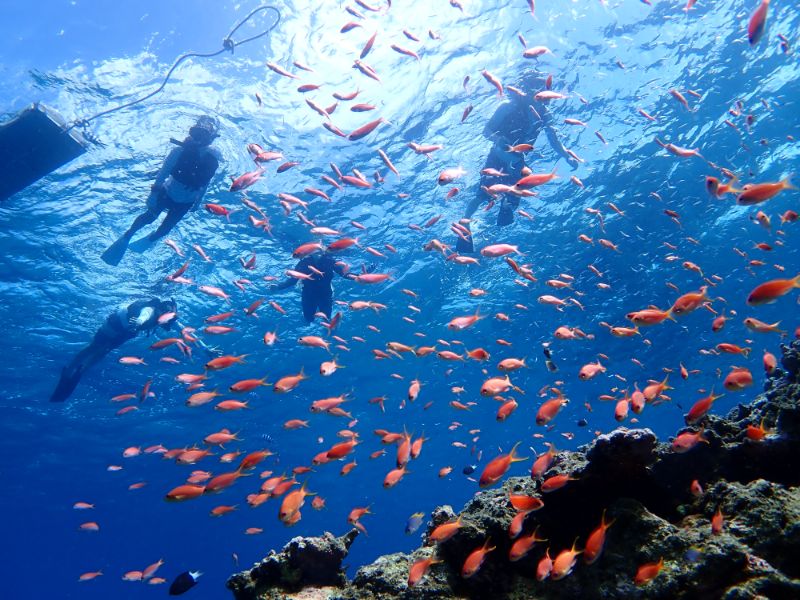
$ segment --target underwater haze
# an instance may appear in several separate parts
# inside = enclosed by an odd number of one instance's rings
[[[187,570],[204,572],[187,597],[226,598],[225,579],[296,537],[347,532],[352,508],[369,507],[347,560],[350,575],[380,555],[416,548],[422,531],[405,534],[408,517],[446,503],[458,509],[475,494],[485,464],[519,443],[509,475],[527,475],[536,453],[577,447],[620,426],[650,427],[665,443],[677,434],[691,405],[712,391],[723,394],[710,409],[723,414],[763,386],[762,356],[798,327],[798,292],[791,285],[771,303],[746,303],[756,285],[800,274],[798,192],[788,184],[759,204],[748,204],[744,184],[779,183],[800,167],[800,63],[797,59],[800,10],[794,1],[772,0],[761,40],[748,42],[748,26],[759,0],[588,0],[505,0],[371,0],[363,2],[291,0],[278,3],[281,21],[269,35],[212,59],[189,59],[177,68],[162,94],[89,123],[100,146],[0,204],[0,320],[4,325],[1,456],[5,598],[147,598],[166,594],[170,581]],[[227,32],[259,3],[198,0],[119,2],[46,0],[35,5],[6,0],[0,30],[0,122],[39,100],[73,121],[147,94],[182,51],[216,52]],[[221,164],[203,200],[162,240],[110,267],[100,256],[140,213],[164,157],[204,113],[218,118]],[[514,185],[477,209],[470,224],[476,252],[454,254],[466,207],[493,178],[481,174],[493,145],[484,128],[500,106],[540,93],[553,128],[570,157],[558,152],[544,131],[513,152],[536,174],[558,175],[542,185]],[[48,402],[62,369],[117,309],[148,296],[174,299],[182,325],[131,340],[88,370],[67,402]],[[273,288],[299,261],[292,254],[305,243],[357,237],[358,243],[334,255],[352,274],[389,274],[376,284],[334,277],[334,318],[304,322],[298,286],[280,291]],[[280,497],[251,508],[246,497],[259,491],[264,471],[290,476],[296,467],[312,467],[296,477],[310,492],[299,521],[288,527],[279,518]],[[181,502],[164,501],[195,469],[218,474],[235,471],[243,456],[260,449],[274,453],[226,489]],[[383,444],[375,429],[426,439],[397,485],[385,490],[384,479],[395,466],[397,444]],[[225,428],[239,437],[191,466],[163,458],[163,451],[204,446],[203,438]],[[210,357],[193,337],[245,362],[207,373],[202,389],[189,390],[176,376],[202,373]],[[231,179],[257,170],[247,144],[282,153],[247,190],[230,192]],[[619,415],[620,400],[668,376],[669,386],[641,411]],[[507,373],[514,388],[482,396],[481,387],[507,358],[524,359],[525,366]],[[359,441],[344,459],[313,466],[312,458],[344,440],[350,431]],[[162,558],[163,585],[122,580]],[[738,391],[722,387],[733,366],[751,370],[754,386]],[[260,33],[276,20],[269,11],[256,15],[235,34],[239,39]],[[666,311],[660,324],[639,327],[625,316],[652,306]],[[347,394],[340,413],[310,413],[311,401]],[[561,393],[565,401],[557,415],[537,426],[539,406]],[[206,318],[229,311],[229,333],[209,333]],[[309,377],[284,394],[272,391],[275,381],[302,372]],[[499,204],[518,200],[512,224],[496,225]],[[216,390],[222,395],[199,407],[185,405],[191,393]],[[230,385],[254,377],[269,383],[244,393],[228,392]],[[736,176],[729,193],[709,194],[707,176],[726,182]],[[501,404],[493,395],[519,403],[504,421],[495,418]],[[214,404],[230,398],[248,403],[242,410],[215,411]],[[517,88],[533,69],[545,84],[533,90]],[[676,300],[697,291],[693,310],[674,311]],[[331,350],[297,343],[303,336],[321,336]],[[764,332],[745,325],[745,317],[778,326]],[[343,367],[324,377],[319,365],[334,358]],[[201,292],[200,285],[221,288],[230,301]],[[448,326],[453,318],[479,314],[463,328]],[[184,336],[182,341],[154,351],[157,340]],[[583,365],[600,362],[596,375],[579,377]],[[167,279],[189,260],[183,283]],[[363,137],[346,135],[369,123],[376,127]],[[237,509],[216,518],[209,513],[220,505]],[[229,465],[219,462],[225,452],[242,452]],[[331,227],[336,235],[314,235],[311,227]],[[404,348],[436,347],[424,357]],[[720,314],[728,318],[722,330],[711,331]],[[145,364],[122,364],[121,357],[143,358]],[[418,398],[408,399],[413,381],[420,382]],[[307,427],[285,428],[292,419],[307,421]],[[408,144],[439,146],[419,153]],[[332,97],[359,91],[352,101]],[[80,583],[82,573],[103,573]]]

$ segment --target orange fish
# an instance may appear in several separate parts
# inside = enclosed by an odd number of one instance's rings
[[[193,485],[181,485],[172,489],[166,494],[165,499],[169,501],[182,501],[199,497],[205,492],[205,486]]]
[[[568,402],[559,391],[556,398],[545,401],[538,410],[536,416],[536,424],[541,426],[549,423]]]
[[[538,527],[530,535],[521,537],[516,540],[509,551],[509,559],[511,562],[515,562],[521,559],[528,554],[533,547],[535,543],[546,541],[548,540],[543,538],[538,538]]]
[[[553,444],[548,443],[548,450],[546,453],[539,455],[533,464],[531,471],[531,476],[533,479],[537,479],[543,476],[546,471],[550,468],[557,454],[557,450]]]
[[[228,355],[215,358],[206,363],[205,368],[207,370],[221,370],[229,367],[235,364],[245,364],[245,358],[249,355],[234,356]],[[191,383],[188,381],[184,381],[184,383]]]
[[[650,326],[662,323],[665,319],[675,320],[672,316],[671,310],[663,311],[656,309],[646,309],[626,314],[626,318],[639,326]]]
[[[482,473],[479,480],[479,486],[483,488],[496,483],[503,477],[510,467],[512,463],[519,462],[527,460],[527,457],[519,457],[515,456],[515,451],[519,444],[518,441],[508,454],[496,457],[487,464]]]
[[[408,587],[411,588],[417,585],[427,573],[430,567],[433,565],[441,563],[442,561],[432,557],[417,560],[409,569],[408,582]]]
[[[583,552],[576,550],[577,538],[573,543],[571,549],[563,550],[553,561],[552,569],[550,573],[551,580],[559,580],[565,577],[571,573],[577,561],[577,556]]]
[[[744,185],[740,193],[736,199],[737,204],[747,206],[757,204],[763,202],[772,198],[784,190],[795,190],[797,188],[791,184],[789,177],[779,182],[773,183],[749,184]]]
[[[779,297],[789,293],[792,289],[800,287],[800,275],[792,279],[776,279],[761,284],[751,291],[747,299],[747,304],[753,306],[772,303]]]
[[[724,517],[721,510],[721,507],[718,507],[717,512],[713,516],[711,521],[712,529],[712,534],[716,535],[722,532],[724,524]]]
[[[254,389],[261,386],[267,386],[271,384],[266,383],[266,377],[259,379],[251,379],[241,380],[232,384],[229,388],[230,391],[240,393],[252,391]]]
[[[592,532],[587,540],[584,551],[584,559],[587,564],[592,564],[597,560],[602,552],[605,541],[606,533],[607,529],[614,523],[614,519],[607,523],[605,520],[605,509],[601,518],[601,522],[597,529]]]
[[[297,514],[304,504],[306,496],[313,495],[315,493],[306,491],[306,484],[304,483],[299,490],[292,491],[284,497],[279,512],[279,519],[286,524]]]
[[[760,333],[776,333],[783,334],[785,332],[779,328],[780,321],[773,324],[769,324],[752,317],[744,318],[744,325],[752,331]]]
[[[677,453],[683,453],[687,452],[696,446],[699,442],[709,443],[705,436],[703,427],[702,426],[698,432],[685,432],[677,435],[672,444],[673,451]]]
[[[536,579],[539,581],[543,581],[550,576],[553,566],[553,562],[549,554],[549,547],[545,553],[544,557],[541,559],[537,565],[536,574]]]
[[[723,385],[728,391],[740,391],[753,384],[753,377],[751,372],[747,368],[739,367],[732,369],[725,379]]]
[[[679,315],[683,315],[695,310],[696,309],[709,299],[707,295],[708,286],[702,286],[699,292],[690,292],[679,297],[675,302],[670,310],[672,314]]]
[[[286,393],[292,390],[298,386],[300,382],[308,378],[304,373],[302,367],[300,373],[295,375],[285,376],[279,379],[273,386],[273,392],[278,393]]]
[[[486,555],[497,548],[494,546],[490,546],[490,541],[488,538],[481,547],[473,551],[466,559],[462,567],[461,574],[463,578],[469,578],[475,575],[483,564]]]
[[[634,578],[634,582],[638,587],[646,584],[653,580],[659,573],[663,567],[664,563],[663,557],[656,563],[647,563],[640,566]]]
[[[701,420],[709,411],[714,401],[723,395],[715,395],[712,388],[711,394],[697,401],[685,416],[685,421],[687,425],[695,424]]]
[[[453,318],[447,325],[448,329],[455,331],[461,331],[475,324],[479,320],[483,318],[476,309],[476,311],[474,315],[465,316]]]
[[[456,520],[445,523],[438,526],[432,531],[428,537],[429,540],[441,543],[445,542],[458,532],[462,525],[461,517],[459,516]]]
[[[565,486],[570,481],[577,480],[566,474],[559,474],[548,478],[543,481],[540,488],[541,492],[548,493],[559,489]]]

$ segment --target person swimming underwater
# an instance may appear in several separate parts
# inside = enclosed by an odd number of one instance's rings
[[[518,87],[525,92],[525,97],[510,92],[508,101],[500,105],[488,122],[483,131],[484,136],[493,142],[483,169],[492,169],[502,172],[501,176],[489,176],[482,173],[476,192],[465,208],[460,224],[468,230],[471,217],[482,203],[492,199],[483,188],[495,184],[514,185],[522,176],[522,171],[525,166],[524,153],[512,152],[508,148],[524,143],[533,145],[543,129],[553,150],[559,155],[565,158],[572,168],[576,168],[578,163],[574,156],[567,151],[554,129],[552,116],[548,112],[544,102],[533,99],[534,94],[546,88],[545,79],[537,71],[529,71],[518,83]],[[514,212],[519,205],[519,196],[505,195],[500,202],[496,225],[504,227],[514,221]],[[456,248],[459,253],[474,253],[472,235],[458,238]]]
[[[211,144],[218,135],[218,122],[212,117],[205,115],[199,117],[196,123],[190,128],[188,136],[182,143],[172,138],[171,142],[177,146],[170,151],[157,175],[146,203],[146,211],[137,217],[127,231],[103,253],[102,260],[115,267],[119,263],[127,250],[134,233],[156,220],[161,213],[166,211],[167,215],[155,231],[131,244],[132,249],[146,249],[151,243],[164,236],[191,210],[196,210],[221,162],[221,153]]]
[[[294,271],[311,276],[308,280],[303,278],[301,300],[304,319],[309,323],[313,322],[317,313],[323,313],[329,320],[331,317],[333,298],[333,289],[332,282],[334,274],[352,280],[355,276],[347,271],[347,266],[342,262],[337,262],[332,253],[327,251],[310,254],[301,259],[294,268]],[[284,290],[297,284],[298,278],[288,277],[283,282],[272,285],[273,290]]]
[[[63,368],[59,381],[50,398],[50,402],[63,402],[72,394],[86,371],[101,360],[110,352],[143,332],[152,332],[159,326],[168,329],[176,319],[177,306],[174,300],[162,300],[153,297],[135,301],[126,307],[120,309],[108,316],[89,344],[79,352],[69,364]]]

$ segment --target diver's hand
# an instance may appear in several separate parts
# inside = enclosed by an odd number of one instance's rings
[[[150,320],[154,313],[154,309],[148,306],[141,310],[138,316],[132,317],[129,320],[130,325],[137,327],[141,327]]]

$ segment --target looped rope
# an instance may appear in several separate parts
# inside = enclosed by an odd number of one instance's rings
[[[253,10],[235,25],[234,27],[223,40],[221,49],[215,52],[207,53],[188,52],[179,56],[167,72],[158,88],[142,97],[100,112],[88,117],[75,120],[66,130],[67,132],[76,127],[82,127],[85,133],[90,122],[98,118],[133,106],[149,99],[162,91],[178,66],[185,60],[189,58],[212,58],[229,51],[232,55],[236,47],[251,42],[267,35],[278,26],[281,20],[281,12],[273,6],[260,6]],[[266,30],[258,34],[237,42],[233,39],[233,35],[256,14],[267,10],[273,10],[277,17],[274,23]],[[90,141],[99,142],[86,136]]]

